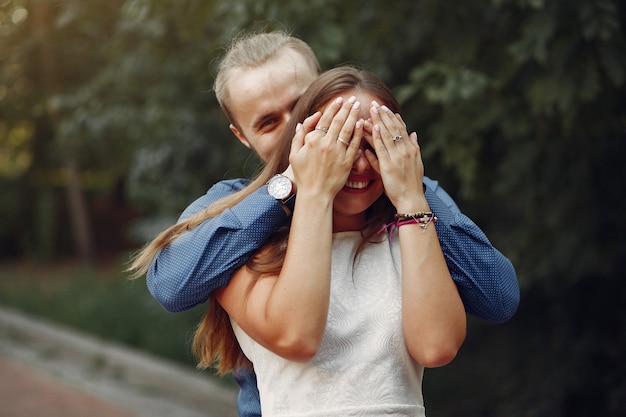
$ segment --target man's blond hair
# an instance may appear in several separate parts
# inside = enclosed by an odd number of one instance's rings
[[[214,83],[214,91],[219,104],[231,123],[239,127],[233,116],[230,106],[231,100],[228,87],[231,80],[231,74],[237,69],[252,69],[260,67],[275,57],[286,48],[290,49],[300,54],[309,66],[313,74],[317,75],[321,74],[321,68],[315,54],[307,43],[282,31],[274,31],[266,33],[244,33],[233,39],[218,67],[218,71]]]

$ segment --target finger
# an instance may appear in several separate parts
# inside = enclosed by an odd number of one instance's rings
[[[361,141],[363,137],[363,124],[362,120],[358,120],[355,124],[354,131],[351,139],[347,148],[347,153],[346,155],[348,159],[354,159],[360,147]]]
[[[372,107],[376,108],[379,112],[381,120],[385,124],[388,129],[392,129],[394,125],[403,129],[407,127],[399,113],[393,113],[387,106],[378,104],[374,99],[372,102]]]
[[[291,144],[291,151],[290,155],[294,154],[300,149],[304,146],[306,132],[301,123],[296,124],[296,131]]]
[[[337,137],[342,139],[339,143],[350,142],[353,138],[356,133],[356,124],[359,123],[359,135],[362,136],[362,127],[363,123],[359,120],[361,103],[355,99],[347,117]],[[352,96],[349,101],[353,99]]]
[[[383,141],[381,135],[381,129],[379,124],[374,124],[372,134],[372,145],[378,159],[385,158],[388,156],[388,152],[387,147]]]
[[[370,164],[379,175],[381,174],[380,167],[380,163],[375,153],[368,149],[365,149],[364,152],[367,159]]]
[[[311,132],[320,121],[321,116],[322,118],[322,113],[319,111],[308,117],[302,122],[302,126],[304,131],[304,134]]]
[[[399,113],[395,113],[395,116],[397,120],[398,124],[397,126],[399,127],[401,132],[403,132],[403,134],[407,134],[408,132],[407,126],[401,115]]]
[[[406,130],[403,121],[387,107],[383,105],[377,108],[382,124],[386,130],[386,134],[382,134],[384,138],[388,138],[395,139],[396,141],[400,140],[405,136],[404,134]]]
[[[372,133],[372,135],[374,135],[375,125],[378,124],[382,123],[380,118],[379,111],[380,106],[377,102],[373,101],[372,101],[370,109],[370,119],[371,119],[368,124],[370,126],[370,130]]]
[[[315,138],[311,136],[312,132],[315,132],[315,127],[318,123],[322,115],[322,113],[318,111],[312,115],[306,118],[300,125],[301,133],[303,136],[303,143],[307,143],[311,140],[314,140]]]
[[[386,133],[386,129],[384,130],[384,125],[381,119],[381,111],[379,111],[380,107],[376,102],[372,102],[372,106],[370,109],[370,116],[371,116],[373,125],[372,130],[372,145],[378,156],[380,158],[382,152],[387,152],[386,145],[383,140],[383,137]]]
[[[346,101],[343,104],[332,119],[328,132],[330,138],[336,139],[339,135],[344,125],[348,119],[356,103],[356,97],[352,96]],[[352,120],[352,130],[357,119]],[[343,138],[349,140],[351,134]]]
[[[406,128],[406,124],[399,113],[395,113],[395,116],[399,123],[405,128]]]
[[[369,132],[371,134],[373,126],[373,124],[371,118],[364,120],[364,130],[365,132]]]
[[[338,97],[330,103],[324,111],[317,124],[315,128],[324,132],[327,133],[330,128],[331,123],[333,119],[337,113],[342,107],[343,103],[343,97]]]
[[[363,123],[363,138],[369,145],[373,147],[373,143],[372,132],[373,126],[371,118],[365,120],[361,119]]]
[[[373,149],[374,149],[373,136],[372,134],[367,132],[364,130],[362,137],[365,142]]]

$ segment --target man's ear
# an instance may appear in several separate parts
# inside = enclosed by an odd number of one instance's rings
[[[250,149],[252,149],[250,144],[242,133],[232,124],[230,124],[229,127],[232,132],[240,141],[243,145]]]

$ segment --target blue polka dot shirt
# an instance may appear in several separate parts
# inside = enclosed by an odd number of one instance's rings
[[[147,284],[150,292],[166,310],[174,312],[184,311],[207,301],[211,292],[226,285],[234,272],[245,264],[271,233],[287,221],[287,217],[280,203],[268,195],[266,187],[261,187],[242,202],[184,234],[158,253],[147,274]],[[478,226],[460,211],[453,199],[432,179],[424,177],[425,194],[431,210],[439,218],[435,225],[446,262],[468,313],[493,323],[505,322],[512,317],[519,304],[519,287],[515,270],[510,261],[491,245],[490,241]],[[248,184],[248,179],[224,180],[216,184],[204,195],[191,204],[181,215],[182,220],[203,209],[220,198],[240,190]],[[241,417],[260,416],[260,403],[254,374],[242,373],[236,379],[240,386],[238,405]]]

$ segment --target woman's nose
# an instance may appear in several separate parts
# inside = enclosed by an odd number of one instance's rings
[[[352,170],[358,172],[364,172],[370,169],[370,164],[363,150],[364,149],[359,149],[357,152],[353,165]]]

